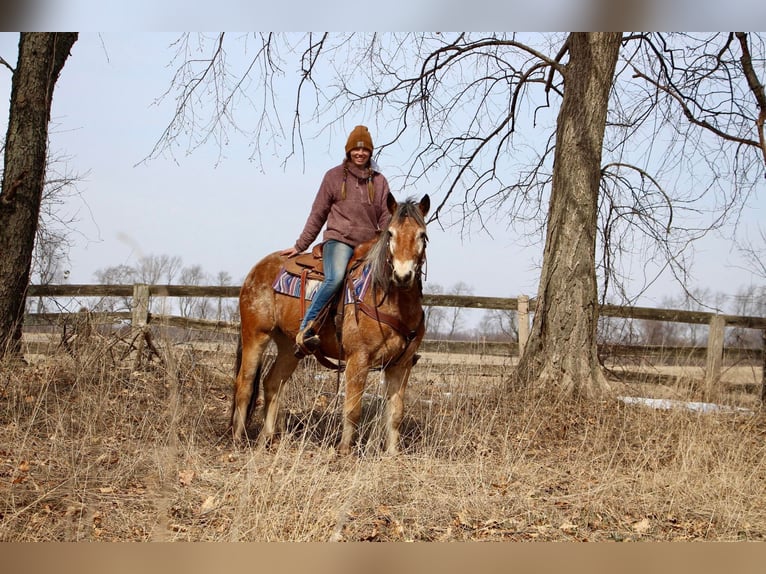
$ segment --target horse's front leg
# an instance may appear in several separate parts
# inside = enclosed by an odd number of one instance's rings
[[[411,366],[394,365],[385,369],[386,395],[386,400],[384,416],[385,426],[385,447],[388,454],[394,455],[399,453],[400,426],[403,419],[404,409],[404,397],[409,375],[411,370]]]
[[[345,398],[343,410],[343,428],[339,452],[342,456],[351,454],[352,446],[356,438],[357,430],[362,411],[362,397],[369,368],[366,357],[355,354],[348,358],[345,371]]]

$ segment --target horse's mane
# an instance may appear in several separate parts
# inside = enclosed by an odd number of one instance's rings
[[[426,222],[415,198],[409,197],[404,201],[397,204],[397,209],[393,214],[387,228],[383,230],[365,257],[365,262],[369,265],[373,287],[387,293],[390,285],[391,277],[388,267],[389,242],[391,236],[389,228],[392,224],[397,224],[406,218],[411,217],[421,226],[426,227]]]

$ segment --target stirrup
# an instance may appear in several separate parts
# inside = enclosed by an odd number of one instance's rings
[[[308,326],[298,333],[296,336],[294,351],[295,356],[299,358],[312,354],[320,347],[320,339],[316,332],[312,326]]]

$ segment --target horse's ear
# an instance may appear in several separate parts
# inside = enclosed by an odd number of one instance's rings
[[[426,216],[430,208],[430,198],[428,194],[425,194],[421,200],[419,204],[419,207],[421,212],[424,218]]]
[[[391,192],[389,192],[386,199],[388,211],[393,215],[395,212],[397,208],[397,203],[395,199],[395,198]]]

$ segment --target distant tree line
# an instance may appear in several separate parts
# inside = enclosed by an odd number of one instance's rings
[[[181,257],[165,255],[148,255],[139,258],[134,264],[122,264],[98,270],[94,273],[94,283],[106,285],[129,285],[140,283],[155,285],[230,286],[235,285],[230,274],[224,270],[210,275],[198,264],[184,266]],[[154,313],[178,315],[185,318],[194,318],[234,322],[239,321],[238,302],[231,298],[189,297],[173,297],[171,298],[156,298],[150,302],[150,311]],[[133,297],[104,297],[98,300],[85,302],[77,300],[75,312],[82,305],[95,312],[111,312],[130,311]],[[27,302],[28,311],[42,312],[47,311],[60,311],[60,302],[50,299],[46,301],[42,299]],[[59,273],[52,275],[53,281],[45,282],[51,284],[62,281],[63,275]]]
[[[705,325],[610,317],[601,317],[598,326],[597,338],[599,343],[635,345],[679,346],[706,346],[709,326]],[[518,321],[515,311],[496,309],[485,310],[477,324],[472,327],[467,325],[467,308],[428,307],[426,312],[427,338],[436,339],[503,341],[518,342]],[[739,289],[733,296],[703,288],[692,288],[678,295],[664,297],[658,306],[659,308],[689,311],[714,312],[746,316],[766,316],[766,286],[750,285]],[[762,344],[761,335],[758,330],[727,326],[726,331],[726,346],[759,348]],[[474,288],[463,282],[459,282],[447,289],[437,284],[427,285],[426,292],[430,294],[474,295]]]
[[[641,320],[632,320],[609,317],[601,317],[599,322],[598,337],[599,342],[605,343],[654,345],[659,346],[706,346],[708,334],[708,325],[678,323],[663,321]],[[712,291],[707,288],[692,288],[677,296],[665,296],[657,307],[661,308],[690,311],[713,312],[745,316],[766,316],[766,286],[751,285],[739,288],[734,296]],[[760,348],[762,344],[762,335],[758,330],[735,327],[727,327],[725,333],[725,345],[732,347]]]

